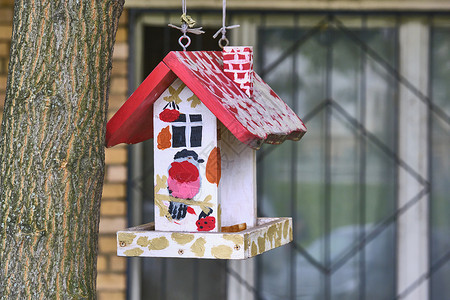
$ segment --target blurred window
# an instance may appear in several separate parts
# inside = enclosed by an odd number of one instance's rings
[[[254,46],[255,69],[284,101],[305,121],[308,131],[300,142],[286,142],[279,146],[265,145],[258,152],[258,216],[292,216],[294,223],[294,242],[247,261],[191,260],[156,258],[131,259],[129,265],[130,299],[216,299],[353,299],[376,300],[410,296],[419,299],[450,299],[450,217],[450,189],[450,100],[450,31],[448,16],[385,14],[345,14],[245,12],[228,11],[229,24],[241,24],[240,28],[229,32],[231,44]],[[134,28],[132,49],[131,78],[135,88],[163,58],[169,50],[180,50],[177,43],[179,32],[164,26],[179,19],[179,13],[131,12]],[[129,209],[131,226],[153,221],[153,141],[130,147]],[[192,37],[193,41],[188,50],[218,50],[217,41],[210,36],[220,27],[221,12],[193,12],[192,16],[207,30],[206,34]]]

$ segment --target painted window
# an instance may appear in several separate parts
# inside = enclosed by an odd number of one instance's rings
[[[173,135],[172,140],[172,144],[174,148],[187,147],[201,147],[202,137],[202,114],[190,114],[186,116],[186,114],[180,114],[179,118],[173,122],[172,129]]]

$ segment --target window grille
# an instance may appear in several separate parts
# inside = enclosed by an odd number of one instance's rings
[[[146,259],[131,263],[130,274],[141,280],[141,284],[130,289],[130,299],[175,299],[181,295],[189,299],[203,299],[213,295],[218,299],[406,299],[420,295],[420,299],[441,299],[450,297],[450,243],[449,198],[450,164],[448,152],[450,145],[450,103],[448,99],[450,75],[450,28],[447,14],[369,13],[287,13],[246,11],[241,13],[229,11],[230,24],[241,23],[241,29],[230,33],[232,43],[254,45],[257,71],[305,122],[309,130],[300,143],[287,142],[280,146],[265,145],[258,153],[258,193],[260,216],[293,215],[295,227],[293,243],[245,263],[158,259]],[[154,63],[159,62],[169,50],[178,50],[176,40],[164,23],[177,14],[170,11],[142,12],[130,10],[131,53],[150,53]],[[131,147],[129,189],[131,220],[142,223],[151,221],[153,212],[152,143]],[[149,59],[140,63],[130,63],[130,92],[139,82],[138,78],[149,72],[154,67]],[[418,241],[425,253],[399,250],[417,237],[408,236],[408,224],[425,231],[422,239]],[[404,149],[412,133],[414,142],[423,147],[421,160],[409,160]],[[193,38],[192,48],[214,50],[207,35]],[[408,122],[408,110],[414,116],[420,114],[424,131],[409,133],[408,126],[414,127],[415,121]],[[180,129],[180,144],[197,142],[191,138],[197,127],[191,125],[190,130]],[[221,12],[193,12],[195,20],[211,20]],[[417,65],[416,71],[403,60],[409,57],[417,57],[422,65]],[[404,262],[421,266],[409,275],[403,266]],[[143,35],[152,37],[153,46],[148,43],[141,45],[132,39],[142,39]],[[410,215],[422,211],[424,215],[411,224]],[[192,124],[198,121],[188,118]]]

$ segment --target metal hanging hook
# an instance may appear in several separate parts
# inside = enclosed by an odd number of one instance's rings
[[[222,49],[227,46],[229,45],[229,40],[225,37],[223,35],[221,39],[219,39],[218,44],[221,49]]]
[[[181,31],[182,35],[178,40],[179,45],[183,48],[183,51],[186,51],[187,47],[191,44],[191,40],[189,36],[187,36],[187,33],[192,33],[198,35],[204,33],[204,32],[201,27],[195,28],[191,28],[195,26],[196,22],[191,16],[187,15],[186,0],[182,0],[182,14],[180,18],[181,22],[181,26],[179,27],[172,24],[168,24],[169,27],[177,29]],[[184,42],[182,41],[187,40]]]
[[[184,34],[184,35],[181,36],[178,40],[179,45],[183,48],[183,51],[186,51],[186,48],[191,44],[191,40],[190,37]],[[186,40],[186,42],[183,42],[183,40]]]

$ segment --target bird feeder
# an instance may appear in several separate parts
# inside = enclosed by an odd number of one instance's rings
[[[142,83],[107,124],[106,145],[110,147],[120,143],[134,144],[153,138],[154,142],[154,188],[155,222],[117,232],[118,256],[125,256],[242,259],[252,257],[292,241],[292,218],[258,218],[256,194],[256,151],[264,143],[279,144],[287,139],[298,140],[306,133],[306,128],[300,119],[253,70],[253,56],[251,47],[225,47],[223,51],[170,52]]]

